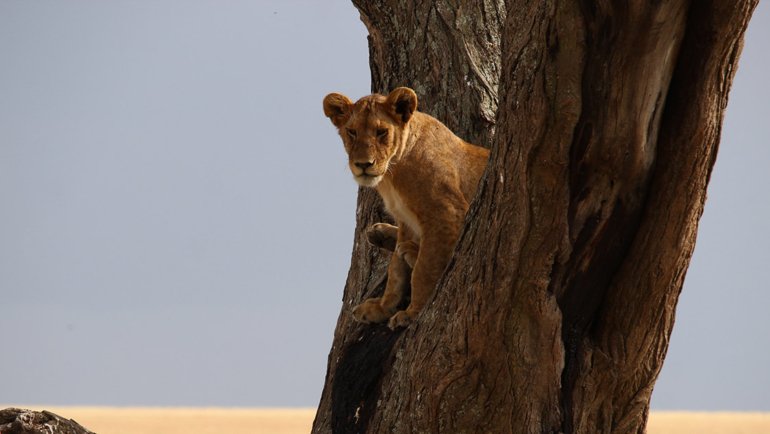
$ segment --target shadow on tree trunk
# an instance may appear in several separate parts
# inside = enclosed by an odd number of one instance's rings
[[[377,402],[369,398],[373,396],[378,396],[385,368],[392,365],[394,345],[403,332],[393,332],[384,325],[366,325],[358,328],[357,335],[352,344],[346,347],[340,355],[336,366],[335,381],[331,394],[331,416],[333,432],[339,434],[354,434],[366,432],[369,423],[376,410]]]

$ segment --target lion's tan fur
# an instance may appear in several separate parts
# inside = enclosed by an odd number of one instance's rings
[[[329,94],[324,100],[324,112],[338,129],[348,155],[350,168],[358,184],[376,189],[383,199],[387,210],[396,220],[397,228],[384,224],[374,225],[369,231],[370,239],[382,240],[383,245],[394,245],[386,240],[396,232],[397,239],[388,272],[388,281],[383,297],[366,300],[353,310],[354,318],[364,322],[380,322],[390,319],[390,328],[404,326],[419,313],[433,291],[450,258],[466,213],[488,159],[488,150],[468,143],[457,137],[438,120],[417,110],[417,97],[410,88],[397,88],[386,97],[378,94],[362,97],[354,104],[342,94]],[[405,311],[395,312],[404,294],[411,267],[411,302]]]

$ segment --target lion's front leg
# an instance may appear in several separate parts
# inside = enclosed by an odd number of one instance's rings
[[[419,252],[419,245],[416,241],[412,240],[398,242],[396,246],[395,253],[402,258],[408,264],[410,268],[414,268]]]
[[[419,247],[414,239],[414,234],[402,223],[398,227],[383,223],[378,223],[367,229],[367,236],[372,244],[386,249],[392,245],[389,250],[394,250],[388,268],[388,277],[386,287],[382,297],[368,299],[354,308],[352,312],[355,320],[366,323],[376,323],[386,321],[394,314],[405,295],[406,289],[410,282],[411,266],[408,261],[417,256],[417,251]]]
[[[352,312],[354,320],[365,323],[375,323],[384,322],[396,312],[397,307],[404,295],[406,287],[409,282],[409,266],[398,254],[393,253],[388,269],[388,277],[386,287],[382,297],[372,298],[366,300],[354,308]]]
[[[413,268],[417,258],[419,249],[419,243],[415,241],[411,233],[402,230],[402,240],[399,242],[399,227],[386,223],[377,223],[370,226],[366,229],[366,237],[370,244],[376,247],[393,252],[394,251],[407,262],[410,268]]]
[[[390,250],[394,250],[388,267],[386,287],[382,297],[368,299],[354,308],[352,314],[357,321],[367,323],[377,323],[386,321],[395,313],[399,304],[403,298],[409,282],[411,268],[404,257],[404,253],[399,253],[397,246],[411,240],[412,235],[405,225],[401,224],[397,227],[389,224],[381,223],[371,226],[367,231],[367,236],[371,243]]]
[[[389,328],[394,329],[408,325],[417,315],[428,301],[444,271],[450,259],[459,231],[459,224],[457,225],[447,225],[435,229],[428,233],[424,234],[419,246],[411,277],[411,299],[410,304],[406,310],[397,312],[389,321]]]

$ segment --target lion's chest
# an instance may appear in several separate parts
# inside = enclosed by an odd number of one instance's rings
[[[419,237],[422,231],[417,216],[408,206],[396,189],[388,183],[382,182],[376,187],[384,202],[387,211],[400,223],[406,224],[413,233]]]

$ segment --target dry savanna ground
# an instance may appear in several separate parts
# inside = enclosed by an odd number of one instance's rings
[[[315,409],[238,409],[206,408],[120,408],[98,407],[65,407],[12,405],[16,407],[38,410],[46,409],[64,417],[72,419],[98,434],[222,434],[309,434]],[[648,426],[648,434],[770,434],[770,413],[737,413],[717,412],[713,413],[681,412],[652,412]],[[0,408],[12,407],[3,404]]]

